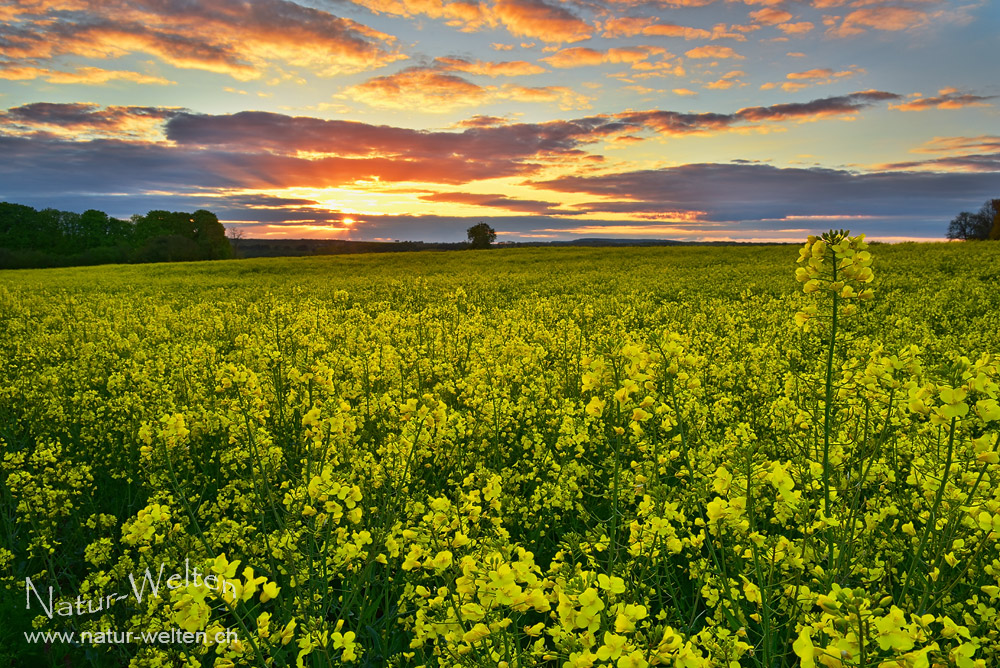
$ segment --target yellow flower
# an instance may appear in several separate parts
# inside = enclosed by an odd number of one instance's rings
[[[617,659],[622,653],[625,647],[627,640],[625,636],[613,634],[609,632],[605,632],[602,646],[598,650],[596,654],[598,658],[604,661]]]
[[[612,594],[621,594],[625,592],[626,588],[624,580],[622,578],[615,576],[609,576],[603,573],[598,575],[598,584],[600,588],[605,590]],[[581,595],[581,603],[584,601]]]
[[[793,644],[793,650],[800,660],[800,668],[815,668],[815,649],[807,628],[803,627]]]
[[[645,668],[649,665],[640,651],[636,650],[627,655],[620,658],[617,663],[618,668]]]
[[[600,416],[603,412],[606,402],[595,396],[591,398],[585,409],[586,413],[594,417]]]
[[[278,596],[280,588],[275,582],[268,582],[261,587],[260,603],[264,603]]]

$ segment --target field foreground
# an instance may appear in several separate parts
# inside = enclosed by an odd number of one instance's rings
[[[984,668],[1000,664],[1000,406],[1000,250],[993,244],[872,246],[835,238],[796,247],[558,249],[309,258],[0,272],[0,665],[197,666],[471,666],[579,668],[844,666]]]

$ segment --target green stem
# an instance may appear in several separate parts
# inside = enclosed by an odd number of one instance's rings
[[[945,466],[941,481],[927,522],[925,526],[918,546],[914,553],[905,577],[899,600],[903,603],[909,588],[911,576],[921,557],[931,530],[935,526],[938,509],[941,503],[948,480],[952,460],[957,418],[952,418],[950,427]]]
[[[827,357],[826,372],[824,418],[823,469],[824,517],[830,518],[830,465],[829,461],[830,439],[832,428],[833,368],[838,322],[838,294],[833,291],[832,312],[832,322]],[[834,541],[828,538],[828,567],[832,569],[833,563]],[[836,256],[834,256],[833,264],[832,283],[837,281],[837,273]]]

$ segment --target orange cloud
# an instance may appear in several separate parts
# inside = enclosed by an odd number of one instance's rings
[[[449,27],[457,27],[465,31],[472,31],[492,23],[492,19],[481,3],[460,1],[448,2],[441,0],[350,0],[355,4],[360,5],[377,14],[387,14],[405,17],[424,15],[434,19],[442,19]]]
[[[428,68],[412,67],[391,75],[376,77],[351,87],[344,91],[344,97],[375,107],[406,109],[418,108],[424,111],[445,112],[457,108],[481,104],[489,95],[490,90],[454,75]]]
[[[526,61],[516,61],[494,62],[477,60],[473,61],[455,57],[442,57],[435,59],[435,63],[450,71],[458,71],[466,73],[493,77],[504,76],[518,76],[538,74],[546,72],[545,68]]]
[[[454,127],[465,128],[483,128],[494,127],[509,124],[509,119],[502,117],[477,114],[456,123]]]
[[[833,36],[845,37],[863,34],[869,29],[874,29],[884,31],[901,31],[924,26],[928,24],[929,18],[926,12],[910,8],[897,6],[883,6],[855,10],[844,17],[839,27],[831,28],[827,33]]]
[[[418,199],[429,202],[445,202],[504,209],[512,212],[529,213],[544,215],[563,215],[577,213],[570,210],[566,211],[557,209],[558,204],[545,201],[513,198],[500,194],[482,194],[458,192],[441,192],[420,196]]]
[[[799,35],[807,33],[813,30],[815,26],[812,22],[804,21],[803,22],[787,23],[782,23],[776,26],[779,30],[787,35]]]
[[[788,22],[794,15],[787,11],[775,9],[770,7],[765,8],[750,13],[750,17],[756,22],[768,25],[774,25]]]
[[[135,53],[147,53],[173,66],[223,73],[242,80],[259,78],[274,60],[309,69],[320,76],[371,69],[404,58],[394,46],[395,38],[353,21],[285,0],[258,0],[252,3],[224,0],[208,3],[192,3],[179,0],[135,2],[93,0],[63,3],[34,3],[13,22],[0,26],[0,56],[26,61],[32,65],[66,54],[98,59],[116,58]]]
[[[660,23],[654,18],[621,17],[608,19],[603,25],[603,31],[602,36],[609,38],[628,37],[638,35],[682,38],[686,40],[705,39],[715,40],[720,39],[732,39],[745,42],[746,38],[742,33],[754,30],[759,26],[728,26],[724,23],[718,23],[710,30],[685,26],[669,23]]]
[[[169,85],[177,83],[162,77],[143,74],[131,71],[107,70],[95,67],[78,67],[72,72],[67,72],[29,66],[19,66],[8,64],[0,64],[0,79],[15,80],[24,80],[43,79],[49,83],[64,84],[76,84],[99,85],[114,81],[126,81],[137,84]]]
[[[507,84],[500,86],[480,86],[456,75],[429,68],[411,67],[391,75],[376,77],[347,89],[339,96],[362,102],[373,107],[400,109],[411,109],[418,108],[423,111],[441,113],[464,107],[476,106],[503,99],[530,102],[554,102],[562,109],[580,109],[589,108],[591,99],[564,86],[528,87]]]
[[[586,96],[575,91],[568,87],[562,86],[528,87],[509,85],[502,86],[497,94],[499,98],[530,102],[555,102],[561,110],[586,109],[591,108],[591,99]]]
[[[560,50],[540,60],[556,68],[568,68],[597,65],[605,63],[628,64],[635,66],[653,56],[657,55],[671,57],[662,47],[643,46],[623,48],[611,48],[606,51],[601,51],[585,47],[572,47]]]
[[[1000,136],[990,135],[980,135],[975,137],[937,137],[910,151],[916,153],[955,153],[959,154],[974,153],[995,153],[1000,154]]]
[[[801,72],[795,72],[787,74],[786,78],[793,80],[810,80],[825,79],[831,77],[833,74],[833,70],[829,68],[815,68]]]
[[[603,25],[603,36],[607,38],[627,37],[641,34],[651,36],[681,37],[687,40],[711,38],[712,33],[707,30],[665,23],[658,23],[652,18],[642,18],[623,17],[608,19]]]
[[[685,54],[688,58],[697,59],[726,59],[730,58],[737,59],[745,58],[729,47],[706,45],[689,50]]]
[[[900,99],[898,95],[882,91],[868,90],[847,95],[816,99],[809,102],[777,104],[766,107],[748,107],[729,114],[708,112],[704,113],[684,113],[662,110],[618,113],[614,117],[626,123],[667,135],[707,135],[732,129],[760,127],[768,122],[806,122],[831,117],[851,117],[860,111],[882,101]]]
[[[735,70],[727,73],[722,76],[717,80],[704,85],[704,88],[709,89],[716,89],[725,90],[737,86],[742,86],[747,85],[739,80],[739,76],[745,76],[746,72],[739,70]]]
[[[769,82],[761,85],[760,90],[768,90],[779,87],[786,91],[793,92],[815,85],[823,85],[864,73],[863,69],[853,67],[850,69],[836,72],[830,68],[816,68],[799,72],[793,72],[786,75],[787,82]]]
[[[993,106],[986,101],[994,99],[998,96],[979,96],[967,93],[962,93],[954,88],[946,88],[940,90],[937,96],[925,98],[918,97],[908,102],[890,106],[890,108],[902,111],[920,111],[934,108],[938,109],[953,110],[969,107],[984,107]]]
[[[103,107],[88,103],[32,103],[0,112],[0,127],[5,133],[24,136],[49,135],[77,140],[106,139],[155,142],[164,141],[163,124],[182,110],[158,107],[118,106]]]
[[[514,35],[522,37],[529,37],[552,43],[575,42],[590,38],[592,31],[592,27],[567,9],[557,3],[551,3],[544,0],[497,0],[493,11],[498,20]]]

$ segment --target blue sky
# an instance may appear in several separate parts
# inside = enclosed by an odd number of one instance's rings
[[[830,227],[848,227],[878,240],[941,239],[952,216],[1000,196],[1000,81],[995,67],[1000,10],[990,3],[929,0],[602,0],[554,3],[548,0],[181,1],[22,0],[0,5],[0,200],[79,211],[92,207],[123,217],[153,209],[208,209],[249,237],[460,240],[469,225],[486,220],[503,240],[611,237],[793,241]]]

